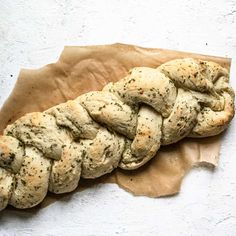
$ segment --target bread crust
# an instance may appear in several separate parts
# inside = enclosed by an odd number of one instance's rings
[[[27,114],[4,129],[4,135],[0,137],[0,211],[10,204],[17,208],[30,208],[40,203],[46,195],[48,190],[58,194],[72,191],[78,186],[80,178],[96,178],[110,172],[118,167],[129,170],[136,169],[143,165],[154,157],[161,145],[167,145],[177,142],[185,137],[207,137],[219,134],[226,129],[234,115],[234,92],[229,83],[229,74],[228,70],[213,62],[198,60],[190,58],[184,58],[167,62],[157,68],[137,67],[132,69],[126,77],[115,83],[110,83],[105,86],[102,91],[95,91],[84,94],[75,99],[53,107],[43,112],[35,112]]]

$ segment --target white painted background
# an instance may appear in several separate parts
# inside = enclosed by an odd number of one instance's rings
[[[179,1],[123,0],[90,0],[86,1],[78,0],[0,0],[0,106],[9,95],[21,67],[32,68],[37,68],[49,63],[56,61],[64,45],[80,45],[105,44],[118,42],[134,44],[143,46],[164,48],[189,51],[207,54],[232,57],[233,61],[231,73],[232,86],[236,89],[236,0],[230,0],[185,0]],[[177,196],[169,198],[153,199],[142,197],[135,197],[114,185],[100,185],[69,196],[63,201],[59,201],[33,214],[23,212],[6,210],[0,213],[0,235],[111,235],[152,235],[169,236],[176,235],[187,236],[192,235],[197,236],[212,235],[221,236],[236,235],[236,128],[235,119],[224,138],[219,168],[213,172],[205,169],[194,169],[183,182],[181,193]]]

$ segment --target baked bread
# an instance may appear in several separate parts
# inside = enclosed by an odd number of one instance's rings
[[[144,164],[154,157],[161,145],[167,145],[177,142],[185,137],[206,137],[216,135],[225,130],[234,115],[234,92],[229,84],[229,74],[228,70],[213,62],[204,61],[187,58],[170,61],[156,68],[139,67],[131,69],[126,77],[115,83],[110,83],[105,86],[102,91],[95,91],[84,94],[75,99],[53,107],[43,112],[35,112],[27,114],[8,126],[0,138],[0,211],[9,204],[17,208],[30,208],[40,203],[45,197],[48,191],[58,194],[73,191],[78,185],[80,178],[96,178],[110,172],[117,167],[128,170],[136,169]]]

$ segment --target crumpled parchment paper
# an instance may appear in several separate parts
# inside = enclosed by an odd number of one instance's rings
[[[11,94],[4,104],[0,111],[0,134],[6,126],[25,114],[34,111],[43,111],[54,105],[73,99],[82,94],[94,90],[101,90],[109,81],[117,81],[126,75],[129,69],[138,66],[145,66],[154,68],[167,61],[178,58],[191,57],[214,61],[225,67],[230,68],[231,59],[226,58],[216,57],[183,52],[161,49],[154,49],[122,44],[112,44],[114,45],[92,46],[73,46],[65,47],[58,61],[35,70],[22,69],[18,78],[15,86]],[[109,174],[95,180],[81,180],[77,191],[96,183],[116,183],[122,188],[136,195],[145,195],[151,197],[158,197],[176,194],[180,189],[182,179],[192,167],[203,164],[212,168],[218,165],[221,135],[213,137],[200,139],[187,138],[175,144],[163,147],[158,152],[155,158],[139,169],[132,171],[126,171],[118,169]],[[40,207],[45,206],[59,197],[55,195],[50,194]]]

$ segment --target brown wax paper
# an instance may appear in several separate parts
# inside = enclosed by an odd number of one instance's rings
[[[126,75],[129,69],[138,66],[145,66],[154,68],[167,61],[178,58],[190,57],[214,61],[220,64],[224,67],[230,68],[231,59],[162,49],[144,48],[136,46],[121,44],[112,44],[114,45],[94,46],[73,46],[65,47],[58,61],[35,70],[22,69],[15,86],[11,94],[4,104],[0,111],[0,134],[6,126],[25,114],[34,111],[43,111],[55,105],[77,97],[82,94],[94,90],[100,90],[110,81],[117,81]],[[118,168],[111,173],[95,180],[81,180],[79,186],[76,191],[81,190],[95,183],[116,183],[122,188],[136,195],[145,195],[151,197],[157,197],[176,194],[180,189],[182,179],[192,167],[202,164],[212,167],[217,166],[219,155],[221,135],[202,139],[186,138],[175,144],[163,147],[158,152],[156,156],[144,166],[135,171],[125,171]],[[47,204],[59,197],[50,193],[43,205]]]

